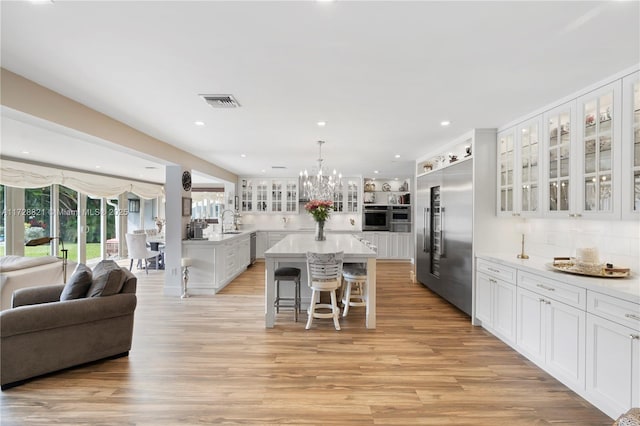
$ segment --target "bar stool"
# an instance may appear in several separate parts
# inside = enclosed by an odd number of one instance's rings
[[[297,322],[301,304],[300,290],[301,270],[293,267],[281,267],[276,269],[274,274],[274,278],[276,285],[276,297],[274,303],[274,307],[276,308],[276,312],[279,313],[280,308],[294,308],[294,321]],[[289,281],[294,282],[295,286],[294,294],[294,298],[285,298],[280,296],[280,281]],[[293,304],[282,304],[281,301],[291,301]]]
[[[305,328],[310,329],[314,318],[333,318],[335,329],[340,331],[339,319],[339,310],[337,303],[336,291],[341,285],[341,281],[343,260],[344,252],[330,253],[317,253],[307,252],[307,259],[308,284],[312,291],[310,306],[308,312],[308,320]],[[331,304],[319,303],[320,299],[320,293],[324,291],[330,293],[331,300]],[[318,312],[317,309],[331,309],[330,313]]]
[[[366,306],[366,294],[367,272],[366,264],[358,263],[348,263],[343,266],[343,272],[342,276],[344,283],[341,299],[341,303],[344,305],[343,317],[347,316],[350,307],[361,307]],[[376,252],[378,248],[367,240],[361,240],[367,247]]]
[[[192,262],[191,258],[182,258],[181,260],[181,264],[183,276],[182,279],[183,283],[183,291],[181,297],[182,299],[187,298],[190,296],[187,292],[187,286],[189,278],[189,267],[192,266]]]

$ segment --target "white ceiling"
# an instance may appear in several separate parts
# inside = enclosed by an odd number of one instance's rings
[[[392,176],[413,174],[413,160],[475,127],[497,127],[640,62],[640,3],[636,1],[590,2],[450,2],[342,1],[256,2],[172,1],[88,2],[57,1],[51,3],[1,2],[1,66],[149,134],[240,175],[296,175],[301,169],[313,167],[317,158],[317,139],[327,140],[322,152],[327,166],[336,167],[345,174]],[[233,94],[243,106],[237,109],[213,109],[197,96],[201,94]],[[130,153],[124,158],[105,156],[104,170],[128,165],[130,171],[141,166]],[[64,159],[50,158],[51,162],[71,161],[96,167],[81,150],[66,150]],[[14,140],[5,138],[4,130],[0,154],[21,157]],[[52,146],[48,140],[31,141],[43,143],[42,150]],[[439,125],[444,119],[453,122],[447,129]],[[196,119],[207,123],[201,128],[193,124]],[[328,122],[324,129],[315,125],[320,120]],[[271,170],[271,166],[286,166],[284,171]]]

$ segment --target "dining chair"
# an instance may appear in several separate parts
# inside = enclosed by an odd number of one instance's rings
[[[149,250],[146,245],[146,234],[142,233],[126,233],[126,239],[128,252],[128,256],[131,260],[130,266],[130,270],[132,270],[134,260],[144,261],[146,273],[148,274],[147,259],[151,258],[155,258],[156,269],[158,269],[160,251]]]
[[[335,329],[340,331],[339,318],[340,311],[337,302],[336,291],[341,285],[344,252],[330,253],[321,253],[307,252],[307,260],[308,286],[312,289],[311,301],[308,312],[308,320],[305,328],[310,329],[314,318],[333,318]],[[330,292],[331,304],[320,303],[320,296],[321,292]],[[318,309],[330,309],[330,312],[318,312]]]

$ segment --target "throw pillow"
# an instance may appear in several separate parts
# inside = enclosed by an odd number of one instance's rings
[[[92,283],[92,272],[90,268],[83,264],[79,263],[76,267],[73,273],[65,285],[60,297],[60,301],[70,300],[82,298],[86,296],[88,290]]]
[[[93,270],[93,278],[92,283],[87,293],[87,297],[93,297],[108,296],[119,293],[122,288],[126,276],[116,262],[111,260],[103,260],[96,265]]]

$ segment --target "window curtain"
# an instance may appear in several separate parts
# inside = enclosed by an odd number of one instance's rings
[[[60,184],[94,198],[117,198],[120,193],[131,192],[144,199],[153,199],[164,195],[164,189],[162,185],[141,182],[119,178],[80,172],[56,169],[51,167],[2,160],[0,168],[0,184],[13,187],[24,188],[38,188],[56,184]]]

